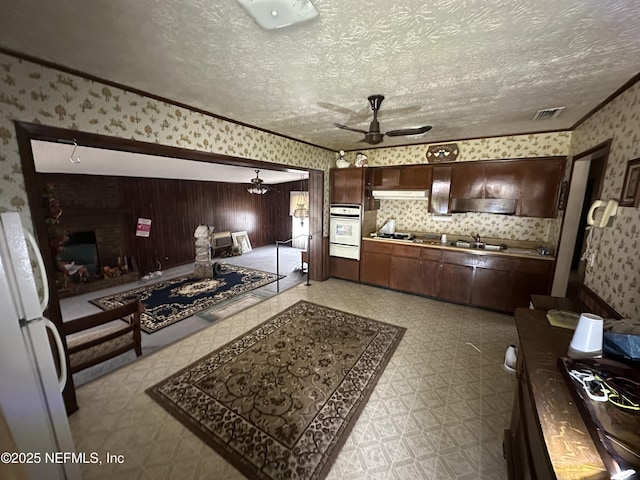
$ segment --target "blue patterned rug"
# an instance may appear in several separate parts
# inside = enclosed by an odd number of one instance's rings
[[[254,290],[277,280],[277,275],[253,269],[231,265],[223,265],[221,273],[212,278],[195,279],[188,275],[170,279],[119,293],[91,300],[93,304],[104,310],[112,309],[125,304],[138,297],[145,306],[141,319],[141,330],[147,333],[151,333],[187,318],[199,312],[238,295]]]

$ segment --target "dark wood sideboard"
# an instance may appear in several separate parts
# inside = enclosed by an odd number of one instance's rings
[[[546,479],[571,480],[589,480],[610,479],[609,475],[565,380],[557,364],[558,357],[566,357],[573,331],[551,326],[547,320],[545,311],[519,308],[515,312],[515,320],[519,338],[518,361],[516,371],[518,383],[514,403],[510,428],[505,431],[504,447],[509,471],[509,480]]]

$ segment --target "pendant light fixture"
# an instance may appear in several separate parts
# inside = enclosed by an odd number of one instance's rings
[[[308,189],[303,191],[303,179],[301,179],[301,190],[296,200],[297,209],[296,207],[293,214],[294,218],[298,218],[301,219],[301,226],[304,226],[304,219],[309,217],[309,204]]]

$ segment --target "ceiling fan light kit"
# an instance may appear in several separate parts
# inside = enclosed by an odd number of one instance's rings
[[[318,12],[309,0],[237,0],[240,5],[251,15],[259,26],[267,30],[277,29],[308,21],[318,16]]]
[[[393,130],[383,133],[380,130],[380,126],[377,117],[377,113],[380,108],[381,104],[385,97],[382,95],[372,95],[367,97],[374,115],[368,131],[336,123],[334,125],[338,128],[365,134],[365,137],[359,141],[375,145],[381,143],[383,140],[385,135],[390,137],[399,136],[407,136],[423,134],[431,130],[432,126],[426,126]]]

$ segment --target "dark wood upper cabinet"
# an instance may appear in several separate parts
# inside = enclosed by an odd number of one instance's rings
[[[478,199],[485,198],[484,193],[486,178],[486,169],[485,162],[461,162],[453,166],[451,177],[451,198],[462,199]]]
[[[501,162],[495,162],[487,163],[484,190],[484,198],[497,199],[519,199],[522,194],[522,183],[524,176],[524,169],[521,161],[505,161]]]
[[[450,193],[451,203],[449,209],[453,212],[473,211],[477,212],[515,214],[519,216],[536,217],[556,217],[559,192],[564,173],[565,157],[550,157],[549,158],[504,160],[471,162],[463,162],[452,165]]]
[[[376,189],[428,189],[431,187],[432,171],[432,166],[428,165],[405,165],[396,167],[375,167],[371,169],[373,173],[372,177],[372,187]]]
[[[377,206],[371,197],[371,189],[425,189],[430,190],[429,212],[436,214],[446,214],[458,212],[475,212],[513,214],[520,216],[552,218],[556,216],[561,184],[564,176],[566,157],[547,157],[531,159],[514,159],[461,162],[433,165],[405,165],[401,166],[339,169],[331,169],[331,203],[354,203],[364,205],[365,210],[373,209]]]
[[[347,168],[345,169],[332,169],[330,172],[330,193],[331,203],[338,204],[362,204],[364,201],[364,195],[365,181],[364,177],[365,169],[361,168]]]
[[[399,173],[399,188],[404,189],[430,189],[432,181],[432,173],[433,167],[424,165],[411,165],[401,167]]]
[[[561,184],[564,176],[565,158],[553,158],[551,159],[544,159],[526,160],[522,161],[524,169],[522,188],[521,205],[518,214],[522,216],[531,217],[555,217],[557,212],[557,207],[559,199]]]
[[[434,166],[432,173],[432,185],[430,194],[429,209],[430,212],[436,214],[445,214],[449,213],[450,192],[453,167],[449,166]]]
[[[400,183],[400,167],[380,167],[378,168],[373,168],[373,178],[372,185],[374,188],[385,189],[390,188],[388,189],[398,188]]]

